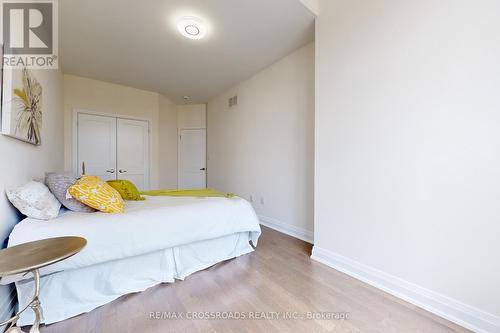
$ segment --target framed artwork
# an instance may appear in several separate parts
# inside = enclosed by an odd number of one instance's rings
[[[1,120],[2,134],[8,136],[36,145],[41,145],[42,109],[42,87],[30,70],[26,69],[17,69],[3,68],[2,75],[2,93]]]

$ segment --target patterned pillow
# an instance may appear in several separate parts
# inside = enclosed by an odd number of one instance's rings
[[[142,201],[146,199],[140,195],[140,193],[135,185],[131,182],[127,180],[111,180],[106,182],[117,191],[118,191],[121,196],[124,200],[137,201]]]
[[[67,198],[67,194],[69,187],[73,185],[78,179],[72,175],[68,173],[47,173],[45,179],[45,183],[51,191],[63,206],[72,211],[78,212],[82,212],[89,213],[97,211],[73,198]]]
[[[118,192],[106,183],[96,176],[90,176],[84,175],[73,185],[68,189],[72,197],[85,204],[100,211],[108,213],[124,213],[124,204],[123,200]]]
[[[32,181],[24,185],[15,189],[6,190],[6,193],[9,200],[21,213],[31,218],[45,220],[49,220],[57,217],[61,208],[61,204],[45,185],[39,182]]]

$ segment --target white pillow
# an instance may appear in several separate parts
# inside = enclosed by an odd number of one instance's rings
[[[39,182],[31,181],[28,183],[15,189],[6,190],[7,197],[10,201],[20,212],[28,217],[43,220],[49,220],[58,216],[61,204],[45,185]]]

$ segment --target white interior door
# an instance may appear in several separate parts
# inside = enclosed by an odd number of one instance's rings
[[[206,188],[206,129],[184,129],[180,131],[179,144],[179,188],[185,189]]]
[[[149,183],[149,123],[145,121],[125,119],[117,118],[117,175],[118,179],[123,179],[131,181],[137,186],[139,190],[148,190],[150,186]]]
[[[82,175],[82,164],[85,164],[85,174],[96,175],[105,180],[116,179],[116,118],[112,117],[101,116],[79,113],[77,121],[77,174]]]

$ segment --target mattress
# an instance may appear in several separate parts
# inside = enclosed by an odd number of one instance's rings
[[[211,266],[219,262],[250,253],[254,250],[249,243],[252,237],[250,232],[241,232],[209,240],[201,241],[122,259],[97,264],[81,268],[57,272],[41,277],[41,285],[40,300],[44,314],[44,323],[49,324],[64,320],[92,310],[128,293],[140,292],[161,283],[172,283],[177,279],[182,280],[193,273]],[[34,292],[34,280],[23,280],[16,283],[19,305],[23,308],[31,299]],[[28,309],[20,317],[18,324],[22,326],[32,324],[34,320],[34,312]]]
[[[9,237],[9,247],[42,239],[66,236],[75,236],[84,237],[87,241],[87,245],[81,252],[70,258],[41,269],[40,273],[42,276],[65,270],[72,270],[120,259],[138,256],[176,247],[244,232],[249,233],[250,240],[256,245],[261,232],[259,222],[254,210],[250,203],[240,197],[228,198],[159,197],[147,196],[146,201],[126,201],[125,214],[87,213],[67,212],[52,220],[44,221],[27,218],[16,225]],[[18,276],[2,280],[2,284],[13,282],[22,277]]]

